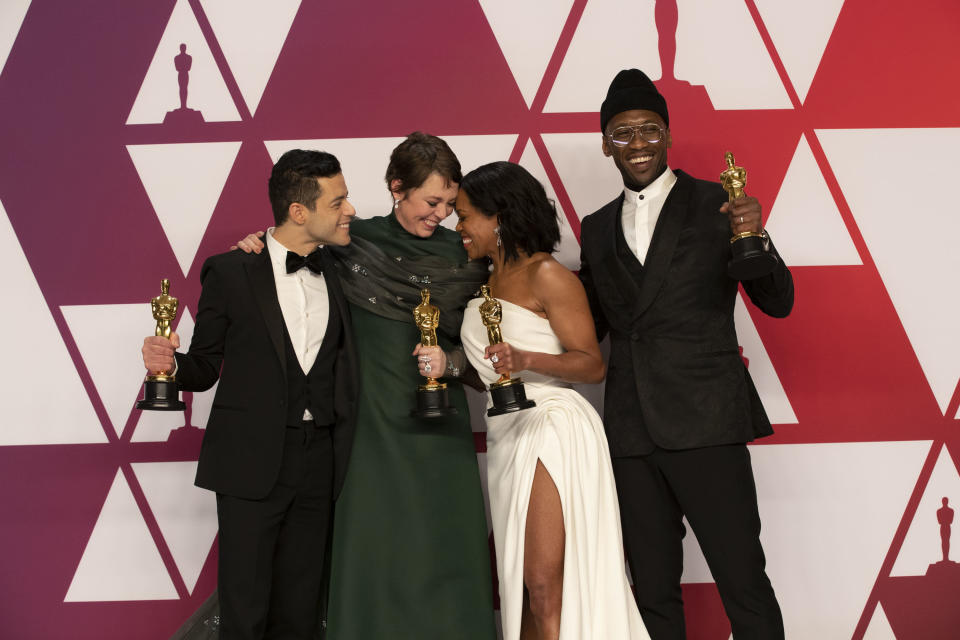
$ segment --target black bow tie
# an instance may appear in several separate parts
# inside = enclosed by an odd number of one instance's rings
[[[288,274],[293,273],[304,267],[306,267],[314,273],[318,275],[322,273],[322,263],[320,249],[318,248],[306,256],[301,256],[294,252],[288,251],[286,257],[286,271]]]

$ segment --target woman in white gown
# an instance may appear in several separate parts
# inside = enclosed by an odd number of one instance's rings
[[[487,385],[506,372],[522,376],[528,398],[537,402],[534,408],[487,418],[487,455],[490,501],[497,559],[504,640],[645,640],[649,639],[626,578],[616,488],[602,422],[593,408],[569,383],[601,381],[605,372],[585,294],[577,277],[550,256],[560,238],[557,216],[540,183],[521,167],[504,161],[481,166],[463,178],[457,200],[458,229],[470,259],[489,258],[492,264],[489,286],[502,307],[502,343],[491,347],[479,311],[482,297],[468,303],[460,335],[469,360]],[[438,348],[417,347],[421,373],[446,369],[445,356]]]

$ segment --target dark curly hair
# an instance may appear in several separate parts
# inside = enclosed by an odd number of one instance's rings
[[[498,216],[501,245],[506,261],[518,259],[520,250],[529,255],[538,252],[552,253],[560,240],[560,229],[558,216],[554,204],[547,196],[543,185],[520,165],[499,161],[480,166],[467,174],[460,183],[460,189],[466,193],[472,205],[487,217]]]

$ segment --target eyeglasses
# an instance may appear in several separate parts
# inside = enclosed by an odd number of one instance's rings
[[[614,145],[621,146],[627,146],[633,139],[635,134],[639,132],[641,138],[648,143],[655,143],[660,141],[663,135],[664,129],[657,124],[653,123],[645,123],[640,125],[619,127],[615,129],[607,136]]]

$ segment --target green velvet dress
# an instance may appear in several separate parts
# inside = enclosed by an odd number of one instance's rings
[[[411,312],[406,319],[385,317],[378,307],[383,297],[351,298],[351,312],[360,363],[361,382],[356,431],[346,480],[335,507],[326,638],[330,640],[430,640],[434,639],[489,640],[495,638],[488,538],[478,466],[465,396],[460,383],[448,380],[449,398],[459,413],[453,417],[421,419],[408,416],[415,403],[415,388],[424,381],[411,354],[420,337]],[[442,257],[451,266],[468,262],[457,234],[440,227],[429,239],[411,236],[390,216],[352,222],[352,237],[368,240],[398,263],[424,256]],[[432,295],[432,302],[441,308],[440,346],[448,351],[458,340],[459,327],[445,326],[444,314],[459,317]],[[403,304],[411,310],[420,300],[412,294]],[[359,257],[352,271],[366,271]],[[429,279],[411,288],[414,294],[420,286],[431,287]],[[342,266],[351,269],[349,259]]]

